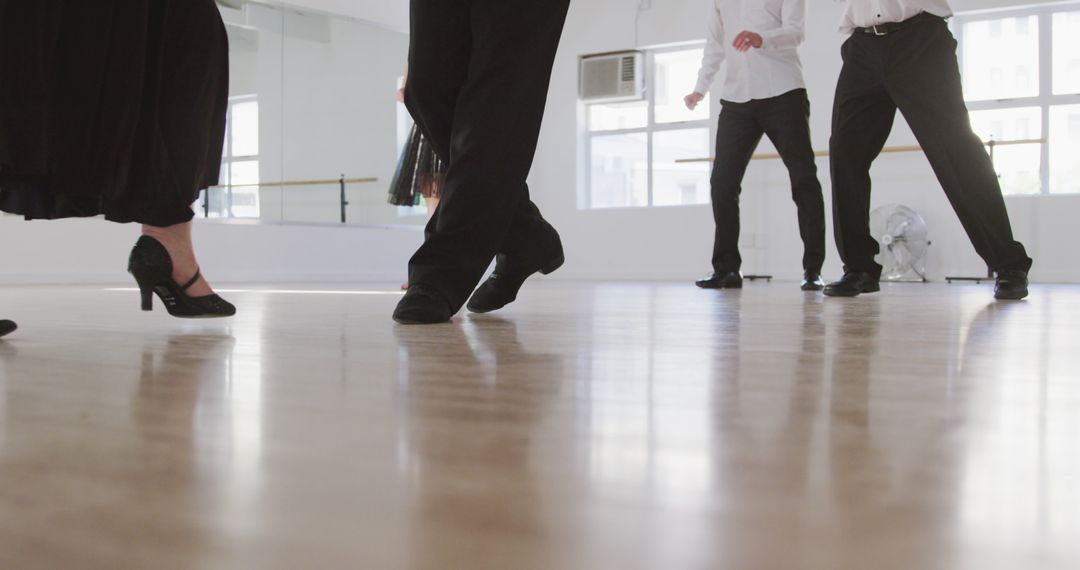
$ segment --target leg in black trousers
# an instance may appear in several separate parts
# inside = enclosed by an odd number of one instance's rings
[[[740,203],[741,186],[745,173],[764,132],[750,109],[750,104],[724,102],[718,123],[715,160],[711,177],[712,204],[716,228],[712,263],[715,277],[740,272],[742,260],[738,246],[740,231]]]
[[[914,37],[903,45],[905,57],[898,58],[886,77],[886,87],[914,132],[976,251],[997,273],[1012,270],[1028,271],[1032,265],[1023,245],[1015,240],[998,177],[984,144],[972,130],[962,91],[962,82],[955,51],[957,45],[943,20],[911,29]]]
[[[537,233],[549,228],[529,198],[526,180],[536,149],[552,67],[570,0],[412,0],[410,68],[406,99],[411,112],[440,155],[449,162],[441,203],[427,228],[426,241],[410,261],[410,283],[445,302],[451,314],[458,312],[497,253],[519,254],[529,249]],[[437,322],[449,319],[445,318],[398,319],[413,322]]]
[[[826,224],[822,188],[818,177],[809,124],[810,104],[805,90],[799,89],[769,100],[761,116],[761,122],[767,135],[778,151],[789,173],[792,187],[792,197],[797,207],[800,235],[804,245],[803,269],[807,275],[819,276],[825,260],[825,240]]]
[[[898,106],[912,128],[978,254],[997,272],[1028,272],[1032,263],[1022,245],[1015,241],[998,179],[983,145],[971,129],[955,52],[956,43],[943,20],[929,19],[882,37],[855,33],[844,45],[844,66],[837,89],[833,137],[831,146],[837,244],[848,272],[868,273],[876,282],[882,267],[873,261],[879,249],[867,226],[870,207],[870,166],[884,145]]]
[[[851,44],[864,38],[852,36],[843,46],[842,51],[844,63],[835,93],[830,154],[830,164],[833,187],[834,231],[836,244],[846,272],[868,274],[875,280],[880,278],[882,267],[873,259],[879,252],[879,245],[871,235],[869,225],[871,185],[870,169],[873,162],[880,154],[891,132],[897,108],[882,84],[882,72],[874,55],[865,50],[852,48]]]

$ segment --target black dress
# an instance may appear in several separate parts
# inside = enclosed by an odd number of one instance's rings
[[[189,221],[193,216],[191,206],[202,189],[218,183],[228,97],[228,37],[214,0],[0,0],[0,209],[30,218],[48,219],[104,215],[108,220],[166,226]]]
[[[447,166],[439,157],[430,143],[421,132],[418,127],[414,125],[408,142],[402,152],[397,171],[391,184],[388,201],[395,206],[419,206],[421,198],[439,198]]]

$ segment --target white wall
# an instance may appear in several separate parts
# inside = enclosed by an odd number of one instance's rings
[[[713,227],[708,206],[607,210],[577,210],[577,192],[585,170],[580,157],[583,110],[576,99],[578,55],[634,47],[634,19],[637,2],[628,0],[574,0],[556,65],[540,149],[531,178],[534,198],[562,232],[568,249],[568,264],[555,276],[565,279],[690,279],[709,272]],[[986,269],[972,249],[922,154],[900,154],[881,157],[874,168],[874,204],[901,203],[917,209],[927,220],[933,242],[926,267],[932,280],[949,275],[980,275]],[[801,274],[801,245],[786,172],[780,162],[758,162],[752,166],[744,184],[742,245],[745,272],[771,274],[793,280]],[[1040,196],[1007,198],[1016,233],[1036,260],[1033,279],[1057,282],[1080,282],[1080,269],[1068,237],[1075,220],[1080,219],[1080,196]],[[801,50],[813,110],[812,125],[814,148],[827,149],[833,92],[840,67],[839,48],[844,38],[836,31],[842,5],[834,1],[810,0],[807,41]],[[704,20],[710,0],[657,0],[641,18],[640,45],[647,46],[701,40],[704,35]],[[958,11],[1032,3],[1015,0],[953,0]],[[889,145],[915,144],[914,136],[899,118]],[[828,160],[819,160],[820,177],[825,189],[827,210],[831,210]],[[838,276],[841,264],[832,243],[830,214],[830,252],[826,276]],[[688,93],[695,78],[686,78]],[[578,170],[565,168],[566,164],[578,164]],[[772,150],[764,143],[761,152]]]
[[[405,280],[407,260],[423,240],[420,229],[375,226],[362,228],[336,225],[292,225],[252,224],[200,221],[195,226],[195,246],[204,273],[213,284],[240,283],[359,282]],[[139,234],[138,226],[107,223],[97,219],[24,222],[15,216],[0,216],[0,244],[32,244],[32,247],[5,247],[0,258],[0,284],[131,283],[126,271],[128,254]]]
[[[407,31],[408,25],[408,0],[289,0],[279,3],[296,7],[316,10],[329,13],[342,15],[374,23],[400,31]]]

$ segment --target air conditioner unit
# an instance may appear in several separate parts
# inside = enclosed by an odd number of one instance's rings
[[[580,98],[587,103],[615,102],[644,100],[645,96],[645,76],[644,53],[640,51],[623,51],[581,56],[580,63]]]

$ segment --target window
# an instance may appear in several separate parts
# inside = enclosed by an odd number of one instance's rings
[[[702,47],[679,47],[647,52],[647,99],[643,101],[587,105],[586,120],[587,185],[581,201],[585,208],[614,208],[706,204],[709,200],[709,163],[683,161],[709,156],[711,147],[710,103],[706,99],[693,112],[686,108],[682,99],[693,89],[703,53]]]
[[[960,46],[960,60],[973,129],[982,139],[995,141],[991,153],[1005,193],[1011,195],[1080,193],[1080,105],[1080,37],[1080,1],[991,13],[960,15],[955,20],[954,25]]]
[[[242,218],[258,218],[260,214],[260,197],[258,185],[260,181],[259,140],[259,103],[256,96],[230,97],[227,114],[226,133],[220,183],[221,187],[210,190],[208,197],[204,195],[204,206],[207,217]]]

